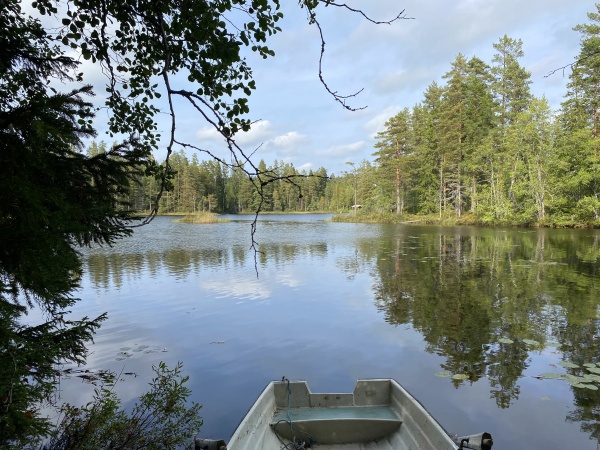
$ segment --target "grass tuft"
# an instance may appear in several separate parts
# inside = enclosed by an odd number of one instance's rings
[[[209,224],[218,223],[229,222],[229,220],[219,218],[219,215],[211,212],[200,212],[196,213],[187,215],[180,219],[176,220],[176,222],[190,223],[197,224]]]

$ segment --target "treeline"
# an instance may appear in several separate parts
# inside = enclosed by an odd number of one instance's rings
[[[199,162],[195,154],[190,160],[182,151],[171,156],[170,164],[175,172],[171,190],[163,195],[159,205],[162,212],[183,212],[206,211],[234,213],[255,211],[262,199],[262,211],[294,212],[299,211],[352,211],[354,204],[360,205],[360,214],[426,215],[441,219],[458,218],[467,222],[557,225],[589,224],[600,219],[600,158],[598,144],[600,93],[600,13],[589,13],[592,24],[574,27],[582,34],[580,54],[572,68],[564,102],[558,111],[553,111],[544,97],[538,99],[530,92],[531,74],[518,62],[523,56],[522,41],[503,36],[494,46],[495,53],[490,63],[458,54],[443,78],[445,84],[432,83],[424,92],[422,101],[411,108],[405,108],[385,123],[385,129],[377,134],[373,161],[348,162],[348,170],[337,176],[329,175],[324,167],[314,171],[298,171],[293,165],[276,160],[270,167],[263,160],[257,165],[259,174],[269,174],[260,194],[244,169],[230,167],[213,160]],[[149,178],[132,187],[129,202],[132,209],[150,210],[160,184]],[[99,151],[98,145],[93,144],[90,153]]]
[[[182,150],[170,156],[169,163],[173,176],[169,181],[170,185],[168,190],[164,192],[160,200],[159,209],[160,213],[190,213],[204,211],[220,213],[232,213],[255,212],[260,205],[262,211],[294,212],[344,210],[351,207],[353,201],[351,188],[347,186],[347,192],[342,192],[333,186],[337,184],[335,176],[328,177],[325,167],[314,171],[299,171],[293,165],[279,161],[268,167],[262,159],[257,166],[258,171],[268,182],[259,190],[246,171],[241,168],[233,168],[215,160],[199,161],[195,153],[190,160]],[[148,211],[152,209],[160,188],[161,181],[155,177],[140,176],[131,184],[129,193],[125,201],[132,211]],[[94,143],[87,150],[90,157],[107,152],[106,143]]]

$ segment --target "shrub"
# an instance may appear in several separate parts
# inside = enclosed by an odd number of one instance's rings
[[[198,414],[201,406],[194,403],[188,408],[185,403],[191,392],[185,385],[189,377],[181,374],[182,364],[178,363],[174,369],[170,369],[162,362],[153,368],[157,376],[149,384],[151,389],[140,397],[130,414],[120,408],[120,401],[113,391],[114,383],[109,383],[96,390],[93,401],[80,408],[67,404],[62,407],[63,417],[49,439],[39,450],[94,450],[175,449],[191,441],[193,436],[198,433],[202,420]]]

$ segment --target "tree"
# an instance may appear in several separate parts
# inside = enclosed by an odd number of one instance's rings
[[[512,167],[512,194],[515,199],[515,206],[512,211],[513,219],[523,223],[542,222],[546,216],[546,206],[548,195],[548,175],[549,165],[553,160],[553,156],[551,111],[546,100],[534,98],[527,109],[516,115],[507,133],[507,141],[512,151],[515,162]]]
[[[474,57],[468,63],[468,72],[466,82],[466,99],[465,146],[463,158],[464,176],[464,184],[468,189],[468,194],[470,205],[470,210],[473,214],[478,212],[480,185],[486,177],[485,168],[482,156],[487,138],[491,134],[494,124],[494,112],[495,106],[490,88],[491,80],[490,67],[478,58]]]
[[[492,88],[496,99],[499,105],[499,120],[502,127],[512,122],[517,114],[526,110],[532,97],[529,88],[531,74],[519,65],[518,59],[524,56],[521,39],[516,40],[504,35],[493,47],[497,52],[493,58],[492,72],[494,76],[494,81]]]
[[[403,183],[405,183],[406,171],[408,158],[413,151],[412,121],[411,114],[407,107],[395,116],[389,119],[385,124],[386,130],[378,133],[375,138],[380,141],[374,145],[379,150],[372,155],[376,156],[376,161],[385,173],[391,171],[394,177],[396,214],[403,214]]]
[[[95,135],[89,123],[93,116],[90,105],[83,97],[91,94],[91,88],[86,86],[65,94],[54,93],[45,86],[45,80],[53,76],[66,77],[72,60],[55,53],[39,24],[20,15],[18,3],[3,4],[3,63],[0,70],[0,162],[5,172],[0,179],[0,226],[3,231],[0,241],[0,314],[3,320],[0,336],[0,445],[22,442],[47,430],[48,422],[38,419],[34,403],[44,400],[52,390],[56,363],[62,360],[83,362],[86,354],[85,344],[105,317],[75,321],[65,319],[66,309],[75,302],[72,292],[79,284],[81,265],[77,246],[111,242],[132,232],[126,226],[129,216],[122,201],[133,177],[153,168],[138,139],[131,138],[105,152],[90,157],[79,152],[83,139]],[[47,322],[36,325],[23,325],[18,319],[35,303],[47,314]]]
[[[413,166],[412,170],[416,178],[414,187],[417,191],[418,205],[415,209],[427,213],[438,211],[441,218],[442,210],[442,185],[444,177],[441,154],[439,147],[439,115],[443,89],[434,82],[425,90],[423,102],[413,108],[413,128],[415,151],[415,157],[412,162]]]
[[[479,148],[492,127],[493,104],[489,88],[489,68],[481,59],[473,57],[469,61],[460,53],[453,63],[450,71],[443,76],[449,80],[441,101],[439,126],[440,147],[443,152],[441,171],[444,175],[440,182],[442,189],[442,198],[444,202],[450,201],[453,205],[456,214],[460,217],[466,206],[471,202],[471,209],[475,211],[477,202],[478,165],[475,159]]]
[[[581,33],[580,53],[571,73],[561,119],[565,133],[561,137],[561,146],[565,156],[564,160],[570,162],[564,167],[565,172],[573,174],[565,193],[579,206],[573,213],[585,212],[583,220],[598,219],[600,215],[600,157],[599,153],[600,111],[600,55],[598,51],[600,44],[600,4],[596,4],[596,12],[587,13],[591,23],[578,25],[573,29]]]
[[[527,110],[532,99],[529,87],[531,74],[519,65],[519,58],[523,58],[522,41],[513,39],[505,35],[493,46],[497,51],[493,59],[492,72],[494,79],[492,86],[492,91],[498,105],[497,126],[494,133],[492,146],[493,150],[486,158],[489,167],[493,169],[494,173],[490,180],[491,188],[494,193],[494,200],[492,209],[496,218],[507,218],[519,208],[515,189],[519,175],[519,169],[522,165],[519,149],[508,142],[509,128],[516,122],[518,114]],[[514,129],[512,133],[515,136]]]
[[[72,322],[64,317],[75,300],[72,294],[78,286],[82,268],[78,248],[87,244],[110,244],[132,232],[132,221],[127,202],[130,184],[144,174],[159,177],[156,194],[148,203],[154,215],[173,175],[168,156],[162,168],[154,162],[151,152],[164,142],[169,156],[177,149],[188,148],[213,153],[178,140],[175,98],[181,98],[220,133],[231,153],[231,167],[244,171],[260,196],[274,174],[261,172],[235,141],[235,133],[250,129],[248,98],[255,86],[250,67],[242,57],[241,48],[246,46],[265,58],[274,54],[266,45],[267,37],[279,31],[279,0],[179,0],[130,2],[86,0],[39,0],[32,4],[45,19],[45,23],[23,12],[19,0],[0,0],[0,163],[4,171],[0,181],[0,318],[0,446],[16,445],[34,440],[48,431],[48,422],[37,415],[36,405],[48,397],[54,385],[55,364],[66,361],[82,363],[86,355],[85,345],[106,316]],[[86,97],[93,95],[92,88],[84,84],[78,61],[83,59],[97,65],[107,77],[105,106],[108,110],[110,136],[118,142],[107,151],[89,155],[82,153],[84,140],[94,137],[94,112]],[[320,3],[357,12],[345,5],[323,0],[300,0],[300,6],[307,9],[310,22],[320,28],[315,11]],[[46,313],[47,321],[37,325],[23,325],[19,320],[35,303]],[[157,116],[165,112],[171,120],[167,138],[158,134]],[[319,76],[328,91],[347,108],[346,98],[330,90],[319,70]],[[70,83],[74,89],[63,94],[57,91],[58,82]]]
[[[578,62],[573,66],[573,71],[570,77],[571,81],[568,87],[572,89],[576,95],[570,96],[571,103],[579,104],[583,105],[587,114],[586,122],[591,132],[594,139],[598,137],[600,121],[600,56],[597,51],[600,46],[600,4],[596,4],[596,12],[587,13],[591,23],[578,25],[572,29],[581,33],[580,54],[578,58]]]

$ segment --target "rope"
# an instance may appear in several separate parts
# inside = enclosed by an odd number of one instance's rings
[[[275,433],[282,446],[280,450],[303,450],[307,448],[307,442],[299,439],[297,440],[295,433],[305,433],[308,437],[308,447],[311,447],[315,441],[312,436],[308,433],[301,430],[298,430],[293,427],[293,422],[291,416],[291,403],[290,399],[291,393],[290,383],[289,379],[286,379],[287,383],[287,420],[282,419],[277,422],[273,428],[273,430]],[[277,425],[282,422],[288,423],[290,427],[290,432],[292,439],[290,443],[285,443],[281,437],[276,430]]]

